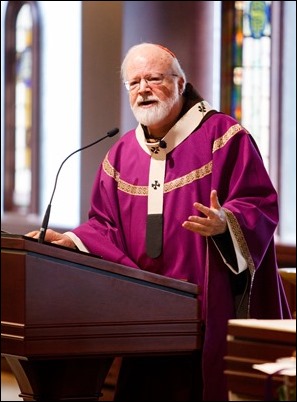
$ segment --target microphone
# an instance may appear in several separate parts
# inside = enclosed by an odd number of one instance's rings
[[[159,147],[165,149],[167,148],[167,145],[166,141],[165,141],[161,139],[159,142]]]
[[[38,239],[38,243],[43,243],[48,225],[51,207],[51,205],[56,188],[57,184],[58,177],[62,167],[67,160],[74,154],[92,146],[100,142],[108,137],[112,137],[117,134],[118,134],[119,130],[118,128],[115,128],[109,131],[108,131],[106,135],[102,137],[90,144],[80,148],[73,152],[65,158],[63,162],[62,162],[56,175],[54,187],[46,212],[43,219],[41,228],[40,229],[40,233]]]

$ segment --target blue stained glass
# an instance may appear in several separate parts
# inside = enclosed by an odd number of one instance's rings
[[[253,38],[258,39],[269,34],[270,28],[270,23],[271,19],[270,12],[270,6],[267,2],[263,1],[251,1],[249,7],[248,17],[249,23],[250,33]]]

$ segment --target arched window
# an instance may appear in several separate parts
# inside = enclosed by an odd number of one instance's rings
[[[39,110],[40,100],[39,96],[40,58],[39,44],[40,40],[39,17],[37,2],[33,1],[8,1],[5,18],[5,65],[4,69],[5,81],[4,138],[4,213],[11,212],[22,214],[38,213],[39,199],[38,193],[39,171]]]

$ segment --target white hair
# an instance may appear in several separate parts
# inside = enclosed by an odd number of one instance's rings
[[[173,52],[167,48],[161,45],[147,42],[143,42],[143,43],[132,46],[128,51],[125,56],[122,63],[121,68],[121,75],[124,82],[126,78],[126,68],[127,62],[131,54],[135,52],[135,50],[141,49],[147,47],[156,47],[163,51],[166,58],[168,58],[171,64],[172,70],[173,73],[183,78],[184,80],[184,86],[186,82],[186,76],[177,58]]]

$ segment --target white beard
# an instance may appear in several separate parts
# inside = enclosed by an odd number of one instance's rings
[[[179,99],[178,90],[175,91],[177,92],[173,94],[173,96],[166,101],[160,102],[156,104],[148,109],[143,109],[136,104],[132,109],[135,117],[138,122],[143,125],[148,126],[157,124],[163,121],[169,114],[174,105],[178,103]],[[144,100],[150,100],[149,99]]]

